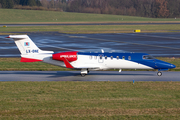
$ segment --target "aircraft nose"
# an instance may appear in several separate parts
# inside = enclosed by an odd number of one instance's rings
[[[156,65],[159,69],[171,69],[177,67],[175,65],[170,63],[164,62],[157,62]]]
[[[171,64],[170,66],[171,68],[175,68],[177,67],[173,64]]]
[[[170,69],[172,69],[176,67],[176,66],[170,63],[168,64],[164,64],[164,67]]]

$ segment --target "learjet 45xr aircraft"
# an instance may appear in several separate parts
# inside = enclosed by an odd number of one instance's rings
[[[39,61],[59,66],[73,69],[77,69],[81,70],[81,75],[84,76],[90,72],[88,71],[100,70],[115,69],[119,69],[119,73],[123,69],[157,69],[158,71],[157,75],[160,76],[162,75],[162,71],[170,69],[177,67],[176,66],[172,64],[156,59],[148,54],[144,53],[107,53],[102,50],[102,52],[98,53],[86,53],[75,51],[71,51],[55,53],[52,51],[45,51],[38,48],[30,38],[26,35],[10,35],[10,36],[6,38],[12,38],[17,46],[21,54],[21,62],[37,62]]]

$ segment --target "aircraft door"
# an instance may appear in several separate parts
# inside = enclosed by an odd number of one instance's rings
[[[104,61],[104,55],[103,54],[99,54],[98,58],[98,62],[101,63],[105,62]]]
[[[156,60],[154,60],[155,69],[156,68],[158,68],[158,66],[156,62]]]

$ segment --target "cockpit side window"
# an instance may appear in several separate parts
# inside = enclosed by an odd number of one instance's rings
[[[119,56],[115,57],[118,59],[116,60],[119,60]]]
[[[143,59],[152,60],[150,59],[155,59],[153,56],[149,55],[145,55],[144,54]]]
[[[131,60],[131,56],[129,56],[128,59]]]

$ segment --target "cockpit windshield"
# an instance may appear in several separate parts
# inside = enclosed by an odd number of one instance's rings
[[[156,59],[152,56],[150,55],[145,55],[144,54],[143,59],[148,59],[148,60],[152,59]]]

